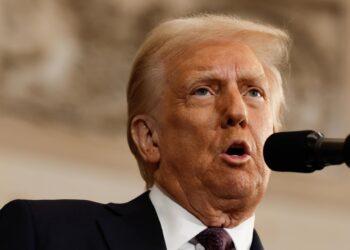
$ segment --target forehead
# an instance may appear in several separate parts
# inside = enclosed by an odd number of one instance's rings
[[[192,81],[199,77],[213,78],[221,80],[236,80],[244,79],[260,81],[264,81],[266,77],[262,65],[255,54],[248,46],[241,42],[223,41],[212,41],[190,46],[186,48],[180,57],[178,57],[167,64],[167,73],[172,79],[176,79],[178,84],[187,83]]]

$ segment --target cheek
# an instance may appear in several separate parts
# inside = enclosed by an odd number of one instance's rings
[[[271,109],[270,106],[266,105],[265,107],[260,110],[257,110],[257,112],[252,112],[252,115],[250,120],[250,124],[253,128],[255,130],[256,136],[258,136],[263,143],[264,143],[268,136],[272,134],[274,129],[274,123],[273,114]]]
[[[263,171],[264,168],[268,172],[269,170],[266,165],[263,156],[263,150],[264,144],[266,140],[273,132],[273,118],[272,113],[269,108],[263,111],[265,112],[256,112],[255,111],[254,116],[249,117],[251,118],[249,122],[250,129],[255,143],[255,150],[256,154],[255,158],[256,162],[260,167]]]
[[[209,108],[205,109],[198,109],[185,107],[174,111],[164,116],[164,122],[162,122],[161,130],[166,132],[171,139],[182,139],[178,137],[195,137],[194,142],[204,141],[209,138],[217,126],[217,120],[215,117],[215,113]]]
[[[210,150],[216,137],[216,129],[215,131],[216,124],[215,119],[208,111],[192,110],[187,108],[187,110],[178,110],[169,115],[163,116],[164,118],[160,128],[161,133],[160,136],[160,146],[165,145],[163,150],[161,150],[161,157],[163,160],[172,161],[181,158],[181,161],[185,161],[189,164],[193,164],[193,161],[205,161],[211,155],[207,153]]]
[[[211,126],[212,128],[215,123],[217,114],[214,107],[213,106],[201,107],[201,108],[193,106],[194,107],[183,107],[175,112],[170,116],[169,115],[168,119],[172,124],[176,124],[179,128],[187,129],[192,127],[196,129],[199,128],[206,127],[210,128]]]

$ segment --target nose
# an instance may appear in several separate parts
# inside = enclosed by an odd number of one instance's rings
[[[235,89],[228,90],[224,96],[222,96],[222,118],[221,125],[223,128],[227,128],[236,126],[240,126],[242,128],[246,127],[248,122],[247,117],[247,110],[246,105],[240,92],[238,88],[233,88]]]

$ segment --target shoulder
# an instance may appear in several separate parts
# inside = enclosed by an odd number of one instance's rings
[[[143,211],[147,200],[143,194],[135,200],[127,203],[117,204],[113,203],[105,204],[84,200],[14,200],[5,205],[0,211],[0,249],[48,249],[104,249],[105,243],[105,237],[109,237],[112,228],[111,242],[115,241],[115,232],[124,232],[125,228],[125,223],[132,224],[140,212],[140,217],[141,222],[144,217],[145,213],[136,211]],[[59,248],[55,248],[55,246],[62,246]]]
[[[16,219],[30,218],[38,222],[41,220],[48,222],[63,223],[69,221],[71,225],[73,222],[86,221],[90,218],[95,219],[99,217],[105,217],[113,214],[115,215],[119,213],[122,214],[126,212],[131,212],[136,209],[138,210],[149,203],[148,192],[146,192],[130,202],[124,203],[112,203],[104,204],[87,200],[71,200],[67,199],[57,200],[14,200],[6,204],[0,211],[0,223],[7,218]]]
[[[83,216],[89,214],[97,214],[105,212],[105,205],[100,203],[84,200],[14,200],[5,205],[0,211],[0,218],[6,215],[10,215],[14,213],[19,214],[36,216],[41,217],[56,217],[60,215],[73,216]]]
[[[0,231],[8,230],[16,232],[24,230],[27,231],[32,231],[33,228],[37,232],[47,232],[55,230],[63,230],[69,233],[68,231],[81,230],[81,228],[91,228],[95,225],[97,218],[107,216],[111,213],[106,209],[106,205],[90,201],[80,200],[14,200],[5,205],[0,211]]]
[[[64,249],[75,249],[67,246],[65,242],[70,242],[70,244],[79,244],[76,249],[91,249],[84,245],[88,240],[90,244],[95,246],[102,245],[102,240],[95,236],[99,234],[96,225],[97,218],[108,214],[108,210],[104,208],[105,205],[90,201],[70,200],[42,200],[38,201],[28,200],[14,200],[5,205],[0,211],[0,249],[35,249],[39,248],[48,249],[58,249],[49,247],[59,244],[64,244]]]
[[[5,205],[1,211],[4,210],[11,208],[23,207],[28,208],[30,207],[35,208],[49,208],[56,207],[62,209],[70,209],[74,207],[97,207],[103,205],[103,204],[97,202],[86,200],[73,200],[68,199],[52,200],[31,200],[18,199],[11,201]]]

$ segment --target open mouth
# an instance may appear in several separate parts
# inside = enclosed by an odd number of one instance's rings
[[[251,158],[250,155],[251,155],[250,148],[249,144],[243,140],[236,140],[230,145],[222,155],[224,161],[230,165],[231,166],[235,167],[239,165],[244,164]]]
[[[226,154],[230,156],[237,157],[243,157],[249,155],[250,155],[250,149],[248,145],[245,141],[238,141],[240,142],[235,142],[229,146],[229,148],[225,151],[225,155]]]
[[[243,146],[232,146],[234,147],[230,147],[226,152],[226,154],[233,156],[242,156],[246,154],[245,150]]]

